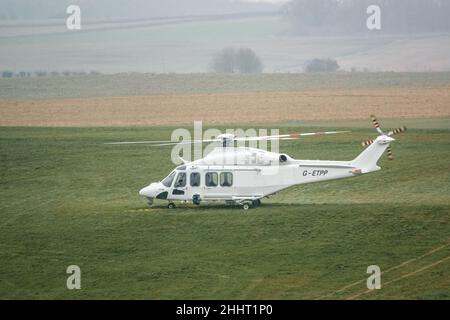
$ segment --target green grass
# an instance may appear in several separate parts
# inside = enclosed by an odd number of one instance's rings
[[[103,128],[0,128],[0,298],[63,299],[85,298],[188,299],[202,298],[291,299],[320,298],[344,299],[365,291],[366,267],[372,264],[378,264],[383,271],[424,254],[450,241],[450,201],[449,196],[450,122],[444,118],[441,122],[414,120],[409,131],[393,144],[396,161],[381,160],[382,171],[356,178],[294,187],[268,200],[259,208],[244,212],[241,208],[222,205],[193,206],[184,204],[169,212],[161,202],[147,209],[137,194],[139,188],[166,175],[174,167],[170,162],[170,148],[154,149],[144,146],[109,146],[102,142],[121,140],[168,139],[173,127]],[[450,261],[446,261],[389,284],[380,290],[360,296],[361,299],[450,299]],[[282,142],[281,149],[295,158],[344,160],[352,158],[361,151],[359,141],[374,135],[374,130],[355,122],[341,124],[354,130],[351,134],[311,138],[297,142]],[[446,247],[383,275],[382,284],[426,267],[449,256],[450,248]],[[80,265],[82,272],[82,290],[66,290],[66,267],[72,264]],[[307,131],[340,125],[335,124],[304,124]],[[298,131],[298,126],[279,124],[282,132]],[[362,282],[341,292],[335,291],[356,281]]]
[[[383,73],[343,73],[321,74],[270,74],[248,75],[202,74],[158,74],[126,74],[93,76],[42,78],[26,78],[0,79],[0,99],[15,99],[19,100],[30,99],[73,98],[107,96],[134,96],[151,95],[227,93],[242,92],[295,91],[328,89],[342,89],[393,88],[413,88],[446,87],[450,86],[450,72],[441,72],[399,73],[381,72]]]

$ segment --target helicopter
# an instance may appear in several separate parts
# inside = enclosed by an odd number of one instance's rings
[[[215,148],[203,158],[189,162],[182,159],[183,163],[170,172],[163,180],[149,184],[139,191],[139,195],[143,197],[149,206],[153,205],[155,199],[168,201],[167,207],[171,209],[176,208],[175,201],[190,202],[199,206],[202,202],[219,201],[240,205],[244,210],[261,205],[261,199],[266,198],[292,186],[297,185],[352,177],[381,170],[377,163],[386,150],[390,161],[394,158],[389,144],[396,140],[391,136],[404,132],[407,128],[403,126],[386,133],[382,131],[376,117],[372,115],[372,122],[379,135],[374,139],[369,139],[362,142],[362,146],[367,148],[360,153],[357,157],[350,161],[310,160],[295,159],[284,153],[272,152],[256,148],[234,146],[236,141],[265,140],[295,140],[305,136],[325,135],[349,132],[350,131],[336,131],[305,133],[296,133],[255,137],[238,137],[228,133],[219,135],[213,139],[176,142],[172,141],[153,141],[113,142],[107,144],[142,144],[149,143],[155,146],[175,145],[179,143],[189,143],[219,142],[221,146]]]

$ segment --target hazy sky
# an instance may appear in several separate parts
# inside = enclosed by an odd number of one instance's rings
[[[91,19],[118,18],[126,18],[130,19],[139,18],[194,15],[225,14],[244,12],[249,12],[276,11],[286,1],[282,0],[163,0],[56,0],[0,0],[0,20],[61,18],[66,16],[65,8],[70,4],[77,4],[82,8],[84,17]]]
[[[0,0],[0,70],[27,71],[99,71],[104,73],[133,72],[175,73],[208,72],[214,57],[224,48],[251,48],[263,62],[265,72],[301,72],[306,62],[315,58],[336,59],[342,70],[371,71],[450,71],[450,50],[450,0],[442,1],[447,7],[432,8],[430,0],[357,0],[349,2],[355,4],[354,9],[330,10],[323,6],[317,6],[317,0],[309,0],[310,9],[299,8],[288,15],[280,14],[280,8],[286,0]],[[360,4],[376,3],[391,4],[390,11],[382,14],[382,30],[368,31],[366,24],[366,8]],[[67,3],[78,3],[82,9],[82,29],[78,31],[68,30],[65,23]]]
[[[248,2],[258,2],[275,3],[282,3],[290,1],[291,0],[241,0],[239,1]]]

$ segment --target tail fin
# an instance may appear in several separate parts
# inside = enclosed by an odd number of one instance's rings
[[[378,160],[389,146],[391,142],[396,140],[386,135],[379,135],[373,142],[373,143],[362,152],[352,161],[352,165],[357,168],[361,170],[361,173],[366,173],[376,171],[381,169],[377,164]]]

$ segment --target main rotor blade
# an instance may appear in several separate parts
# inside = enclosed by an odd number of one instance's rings
[[[222,140],[214,139],[207,139],[203,140],[188,140],[174,141],[170,140],[160,141],[134,141],[126,142],[128,141],[122,142],[112,142],[106,143],[104,144],[111,145],[118,145],[139,144],[150,144],[153,146],[160,146],[176,144],[202,143],[213,142],[219,142]]]
[[[238,137],[233,140],[238,141],[249,141],[268,140],[273,140],[285,138],[298,138],[304,136],[325,135],[333,134],[346,133],[351,132],[349,131],[329,131],[328,132],[324,132],[302,133],[297,133],[278,135],[265,136],[255,137]]]
[[[293,140],[293,138],[297,139],[303,136],[326,135],[343,133],[347,133],[351,131],[329,131],[327,132],[299,133],[286,134],[280,135],[265,136],[255,137],[236,137],[232,140],[237,141],[249,141],[272,140],[280,139],[283,140]],[[142,144],[150,144],[150,146],[165,146],[181,144],[195,144],[200,143],[219,142],[223,142],[223,139],[214,138],[216,139],[194,140],[189,140],[173,141],[169,140],[161,141],[151,141],[153,140],[145,141],[134,141],[114,142],[104,143],[110,145],[119,145]]]
[[[164,146],[176,145],[183,144],[183,145],[190,144],[206,143],[211,142],[222,142],[221,140],[217,139],[210,139],[206,140],[188,141],[178,141],[167,143],[158,144],[154,144],[150,145],[151,147]]]
[[[112,142],[104,143],[104,144],[109,145],[113,145],[130,144],[144,144],[161,143],[167,143],[172,141],[166,140],[163,141],[134,141],[116,142]]]

